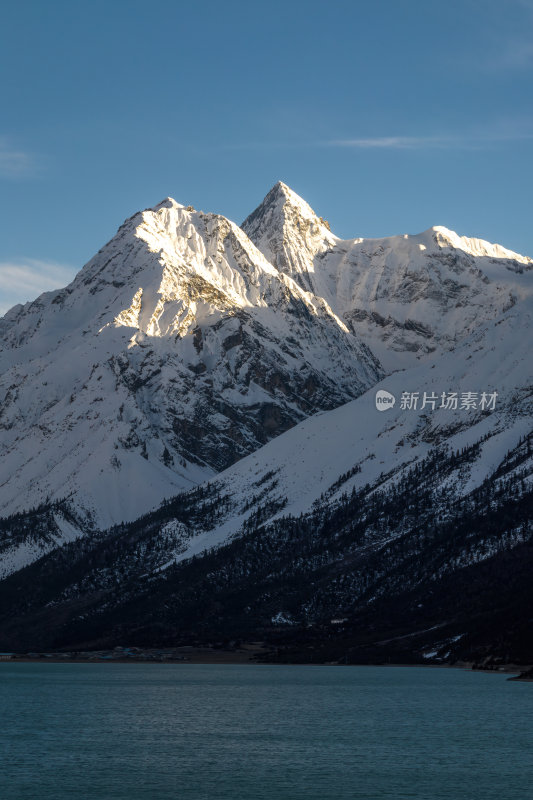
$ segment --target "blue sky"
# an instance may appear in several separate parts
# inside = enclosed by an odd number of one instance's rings
[[[156,3],[120,0],[67,1],[3,3],[0,36],[0,311],[65,283],[109,239],[127,216],[170,195],[179,201],[241,222],[279,178],[304,197],[341,237],[417,233],[439,223],[466,235],[483,237],[533,257],[532,201],[533,127],[533,0],[422,0],[365,2],[272,0],[268,3],[160,0]]]

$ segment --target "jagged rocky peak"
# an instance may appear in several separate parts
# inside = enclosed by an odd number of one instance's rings
[[[464,237],[442,226],[435,226],[419,234],[403,234],[374,239],[362,238],[341,239],[333,235],[326,225],[303,200],[283,183],[277,183],[263,202],[243,223],[243,229],[254,243],[277,268],[289,275],[303,288],[324,299],[337,316],[368,345],[388,371],[408,366],[420,359],[454,347],[483,322],[493,318],[533,290],[531,281],[533,261],[501,246],[480,239]]]
[[[162,200],[162,201],[151,208],[145,210],[149,212],[157,211],[161,208],[186,208],[183,204],[177,202],[174,198],[168,196]],[[192,206],[188,206],[187,209],[189,212],[194,210]]]
[[[334,407],[362,393],[383,374],[380,365],[320,296],[312,295],[270,263],[238,226],[218,214],[205,213],[168,199],[129,218],[66,288],[44,295],[0,320],[0,397],[5,397],[0,414],[0,515],[66,498],[100,527],[137,516],[179,490],[194,485],[252,451],[311,414]]]
[[[308,273],[313,270],[313,261],[317,254],[323,252],[335,244],[339,240],[331,232],[328,222],[317,215],[307,203],[284,183],[279,181],[270,191],[262,202],[242,224],[242,229],[268,260],[280,270],[291,275],[305,290],[314,291]]]
[[[221,215],[201,212],[168,198],[157,206],[142,213],[134,226],[133,238],[146,246],[137,264],[123,264],[129,275],[131,303],[114,318],[114,323],[138,328],[151,335],[184,334],[199,322],[214,322],[217,314],[255,308],[277,308],[295,304],[304,305],[314,315],[332,315],[323,298],[304,295],[301,287],[274,267],[240,227]],[[147,266],[151,263],[155,268],[153,279]],[[132,285],[131,276],[142,272]],[[146,287],[139,283],[140,279],[147,281]],[[336,323],[342,327],[343,323],[337,318]]]
[[[5,319],[5,336],[14,342],[15,330],[19,345],[36,337],[42,314],[55,317],[63,332],[81,330],[97,335],[107,326],[130,327],[152,336],[184,334],[202,320],[230,310],[269,305],[287,293],[286,281],[255,247],[237,225],[220,215],[202,212],[167,198],[153,207],[136,213],[122,224],[115,235],[81,270],[70,285],[59,291],[45,294],[31,303],[19,307]]]

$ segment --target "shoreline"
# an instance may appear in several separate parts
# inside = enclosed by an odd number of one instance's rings
[[[58,664],[141,664],[204,665],[298,666],[381,667],[389,668],[408,667],[417,667],[427,669],[459,669],[486,674],[507,675],[510,681],[533,682],[533,665],[502,664],[504,665],[482,667],[472,662],[444,663],[382,663],[378,664],[329,662],[292,662],[268,661],[268,649],[258,645],[236,650],[220,650],[212,648],[196,648],[192,647],[172,648],[172,652],[164,650],[143,650],[139,652],[131,652],[125,648],[123,652],[111,651],[82,651],[78,654],[66,654],[45,652],[37,654],[16,653],[0,655],[0,664],[30,663],[41,664],[49,663]]]

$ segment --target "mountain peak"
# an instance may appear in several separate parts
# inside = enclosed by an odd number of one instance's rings
[[[286,184],[282,181],[278,181],[266,195],[265,200],[272,196],[283,199],[284,202],[289,202],[295,205],[305,206],[309,207],[307,203],[295,192]]]
[[[168,196],[159,203],[152,208],[147,210],[157,211],[161,208],[184,208],[183,204],[177,202],[174,198]]]
[[[282,223],[286,220],[287,216],[296,214],[303,219],[318,223],[324,224],[323,220],[312,209],[307,202],[282,181],[278,181],[269,191],[262,202],[242,224],[242,228],[247,232],[249,228],[262,222],[267,216],[270,224],[275,222]]]
[[[308,203],[283,182],[278,181],[268,193],[262,202],[242,224],[241,228],[256,246],[277,269],[290,275],[307,291],[314,291],[308,274],[316,255],[332,246],[338,240],[331,233],[328,223],[316,214]]]
[[[289,186],[279,179],[271,189],[268,194],[275,192],[276,193],[280,193],[288,195],[288,194],[293,193]]]
[[[138,212],[141,214],[155,214],[158,212],[165,210],[178,212],[181,211],[194,212],[197,210],[191,205],[185,205],[180,203],[170,196],[167,196],[154,206],[146,208],[143,212]]]
[[[75,508],[102,527],[139,515],[181,489],[198,483],[311,414],[344,403],[372,385],[383,372],[374,358],[321,298],[307,294],[295,282],[275,269],[237,226],[221,215],[197,213],[167,197],[157,206],[131,216],[64,290],[49,294],[1,322],[0,375],[1,418],[0,423],[0,515],[22,507],[39,506],[44,500],[69,498]]]
[[[513,261],[529,267],[533,266],[533,259],[523,256],[496,243],[492,243],[482,239],[474,237],[461,236],[454,231],[442,226],[438,225],[430,228],[425,234],[429,234],[440,248],[452,247],[477,257],[487,257],[500,260],[501,259]]]

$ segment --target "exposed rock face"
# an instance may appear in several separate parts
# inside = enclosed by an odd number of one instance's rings
[[[44,294],[32,303],[13,308],[0,322],[0,396],[4,397],[0,413],[0,514],[36,507],[47,500],[67,500],[90,515],[97,527],[135,517],[158,504],[161,500],[214,474],[311,414],[340,405],[368,388],[383,373],[375,358],[320,297],[305,291],[291,278],[269,263],[239,227],[219,215],[199,213],[168,198],[155,208],[132,216],[65,289]]]
[[[0,516],[64,500],[83,530],[134,519],[181,490],[198,485],[308,417],[357,397],[385,374],[373,354],[377,352],[388,371],[418,363],[432,363],[507,308],[512,309],[532,292],[532,260],[479,240],[462,238],[440,227],[416,236],[400,236],[377,240],[340,240],[300,197],[279,182],[241,228],[221,216],[196,211],[170,199],[129,219],[65,289],[44,294],[32,303],[14,308],[0,320]]]
[[[492,319],[532,291],[533,260],[499,246],[477,239],[470,239],[438,226],[417,235],[394,236],[381,239],[339,239],[302,199],[280,182],[272,189],[263,202],[243,223],[243,230],[272,263],[292,277],[304,288],[324,298],[337,315],[368,344],[387,370],[410,366],[417,361],[453,348],[485,321]]]
[[[278,183],[240,229],[227,220],[167,201],[130,219],[67,288],[10,311],[0,322],[0,645],[3,649],[121,644],[122,637],[142,645],[249,637],[271,639],[274,657],[291,661],[446,662],[457,660],[531,662],[531,608],[533,435],[532,364],[528,334],[533,326],[532,261],[495,245],[435,227],[419,235],[342,241],[286,186]],[[386,377],[370,349],[377,351],[390,373]],[[379,394],[397,402],[379,408]],[[103,526],[120,519],[128,522],[105,531]],[[413,392],[419,400],[414,407],[404,402]],[[145,514],[169,494],[176,497]]]

